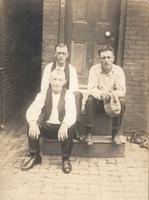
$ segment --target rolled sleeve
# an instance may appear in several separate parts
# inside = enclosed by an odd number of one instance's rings
[[[44,69],[42,78],[41,83],[41,91],[37,94],[35,99],[28,109],[26,113],[26,118],[28,122],[29,123],[37,121],[40,114],[43,106],[44,106],[44,103],[46,95],[47,90],[49,86],[50,79],[50,75],[52,64],[51,62],[50,64],[46,65],[45,69]]]
[[[46,95],[46,93],[45,93],[42,92],[38,93],[35,99],[32,104],[31,104],[26,112],[26,119],[28,123],[36,122],[37,121],[42,109],[43,108]]]

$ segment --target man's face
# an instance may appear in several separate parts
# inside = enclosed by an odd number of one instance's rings
[[[68,57],[69,56],[67,47],[59,47],[59,45],[56,49],[55,55],[57,60],[58,64],[62,65],[63,64],[67,61],[66,60]]]
[[[102,70],[106,73],[110,72],[112,69],[112,65],[114,61],[114,57],[113,52],[112,52],[108,50],[109,51],[101,52],[100,55],[100,59]]]
[[[51,85],[53,93],[58,94],[62,91],[63,86],[65,83],[65,75],[63,74],[59,74],[53,73],[51,77]]]

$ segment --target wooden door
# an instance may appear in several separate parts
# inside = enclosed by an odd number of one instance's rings
[[[118,38],[119,18],[120,0],[66,0],[66,6],[65,25],[64,34],[65,40],[69,47],[71,55],[70,58],[70,62],[76,67],[79,79],[79,85],[83,85],[87,84],[88,76],[88,72],[91,66],[95,63],[97,63],[98,57],[97,53],[98,49],[101,45],[110,44],[116,49],[117,45]]]

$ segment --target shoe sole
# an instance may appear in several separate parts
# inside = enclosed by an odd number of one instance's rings
[[[40,160],[32,166],[28,168],[22,168],[21,166],[21,171],[28,171],[32,168],[37,165],[41,165],[42,164],[42,160]]]

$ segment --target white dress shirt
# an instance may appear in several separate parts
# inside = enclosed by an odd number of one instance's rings
[[[28,122],[34,120],[34,119],[37,120],[39,115],[41,112],[42,107],[44,106],[44,101],[42,100],[46,98],[46,94],[47,90],[49,87],[50,79],[50,75],[53,64],[53,62],[46,65],[46,66],[44,70],[41,82],[41,88],[40,92],[36,95],[36,97],[34,101],[30,106],[27,111],[26,115],[27,119]],[[69,63],[69,70],[70,74],[69,79],[69,90],[73,92],[77,91],[78,89],[78,81],[77,74],[75,68],[71,65]],[[31,116],[33,117],[30,117]]]
[[[70,89],[73,93],[74,92],[78,90],[78,79],[77,75],[76,70],[73,66],[69,64],[69,69],[70,73],[69,80],[69,91]],[[50,75],[53,64],[53,63],[54,62],[50,63],[45,67],[42,78],[41,85],[41,91],[47,91],[48,87],[49,87]],[[64,71],[64,68],[63,69]]]
[[[65,115],[63,121],[64,122],[68,125],[68,128],[73,125],[76,121],[76,111],[75,98],[73,93],[69,90],[67,90],[65,96]],[[29,124],[37,121],[39,116],[41,112],[41,110],[44,105],[45,100],[46,96],[45,93],[40,93],[40,94],[38,97],[38,103],[40,103],[40,107],[39,105],[37,105],[36,101],[33,102],[29,108],[26,113],[26,118]],[[57,107],[59,100],[60,97],[58,96],[52,95],[53,106],[52,111],[52,112],[49,119],[48,118],[47,122],[53,123],[55,124],[60,123],[58,117],[58,112]],[[55,100],[56,97],[56,102]]]
[[[108,73],[107,74],[103,72],[100,64],[95,64],[97,65],[92,66],[89,72],[88,88],[89,94],[93,96],[98,99],[101,99],[101,95],[110,91],[112,91],[119,97],[124,97],[126,92],[126,88],[125,77],[123,69],[120,66],[116,65],[113,64],[112,69],[112,71]]]
[[[48,123],[55,124],[60,124],[59,117],[58,108],[57,110],[60,97],[60,94],[56,94],[52,93],[52,104],[53,102],[51,114],[48,120],[47,121]]]

